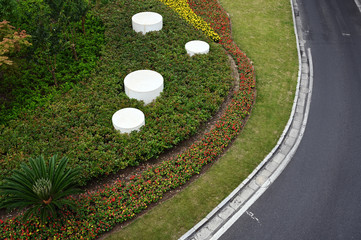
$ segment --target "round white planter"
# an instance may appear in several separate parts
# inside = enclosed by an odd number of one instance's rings
[[[143,112],[138,109],[134,108],[124,108],[120,110],[119,110],[113,114],[112,118],[112,122],[115,129],[120,131],[120,133],[129,133],[133,131],[139,131],[140,128],[144,125],[145,125],[145,117]]]
[[[139,100],[143,100],[145,104],[148,104],[157,98],[163,90],[164,86],[164,81],[162,75],[155,71],[149,70],[139,70],[130,73],[125,77],[124,82],[125,93],[129,98],[133,98]]]
[[[151,31],[158,31],[162,29],[163,23],[163,19],[161,15],[157,13],[153,12],[143,12],[133,15],[132,20],[132,24],[133,30],[137,32],[141,32],[144,34]]]
[[[188,41],[185,45],[185,48],[188,54],[188,55],[192,56],[195,54],[206,54],[209,52],[209,48],[210,48],[208,43],[203,41],[198,40],[194,40],[189,42]]]

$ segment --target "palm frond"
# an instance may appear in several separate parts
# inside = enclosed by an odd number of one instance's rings
[[[14,171],[12,176],[5,179],[4,183],[0,187],[0,194],[4,196],[4,200],[0,202],[0,207],[13,208],[25,208],[27,209],[23,217],[26,218],[32,214],[35,215],[39,215],[41,221],[47,221],[47,218],[57,216],[57,211],[66,205],[72,208],[76,205],[64,197],[81,192],[77,187],[77,178],[81,168],[69,169],[65,169],[69,159],[65,156],[57,163],[57,156],[53,155],[49,160],[47,164],[43,156],[29,159],[29,164],[22,163],[19,169]]]

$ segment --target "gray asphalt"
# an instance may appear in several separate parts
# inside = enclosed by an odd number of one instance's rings
[[[306,130],[301,143],[294,157],[285,170],[270,187],[248,211],[249,215],[243,214],[227,232],[222,235],[220,239],[275,239],[279,240],[306,239],[361,239],[361,13],[354,0],[298,0],[307,48],[311,48],[313,60],[314,76],[314,83],[311,107]]]

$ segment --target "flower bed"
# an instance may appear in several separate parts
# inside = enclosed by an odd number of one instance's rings
[[[70,168],[79,166],[83,169],[78,181],[83,185],[92,179],[116,172],[129,166],[136,166],[143,162],[156,158],[164,151],[195,134],[200,125],[210,119],[220,106],[228,94],[233,81],[227,57],[223,48],[219,45],[209,40],[201,31],[197,31],[161,2],[155,0],[141,1],[120,0],[112,3],[111,7],[105,7],[99,12],[106,26],[106,44],[102,52],[101,60],[90,79],[85,79],[64,94],[57,94],[47,106],[23,114],[6,126],[0,124],[0,181],[22,162],[37,155],[51,156],[55,154],[68,156]],[[128,98],[124,92],[123,79],[131,72],[143,69],[153,70],[164,76],[164,89],[159,99],[145,106],[141,102]],[[122,135],[115,131],[111,119],[113,114],[120,109],[128,107],[137,108],[145,114],[146,124],[140,131]],[[150,10],[161,13],[165,21],[163,31],[151,32],[144,35],[135,32],[131,27],[131,18],[135,13]],[[213,53],[192,58],[187,55],[184,46],[191,39],[199,39],[209,42]]]
[[[254,100],[255,73],[250,60],[238,48],[230,38],[229,21],[225,12],[218,4],[217,0],[208,0],[208,4],[212,4],[212,9],[203,8],[198,14],[206,14],[213,23],[215,28],[219,30],[221,38],[220,42],[234,58],[239,65],[240,79],[239,90],[235,92],[232,101],[223,115],[212,130],[201,139],[175,158],[145,171],[126,182],[118,182],[104,187],[96,192],[83,194],[76,198],[72,198],[79,210],[76,214],[64,210],[63,217],[55,222],[50,222],[45,225],[40,223],[35,217],[30,218],[27,223],[23,224],[16,218],[4,222],[0,221],[0,238],[10,239],[27,238],[46,239],[50,238],[59,239],[92,239],[104,232],[108,231],[117,224],[132,218],[152,203],[161,199],[164,193],[183,184],[194,175],[200,172],[204,165],[215,160],[237,135],[243,126],[243,120],[249,113]],[[195,6],[203,6],[200,1],[194,0],[190,4],[196,11]],[[216,9],[218,17],[222,17],[222,21],[213,18]]]

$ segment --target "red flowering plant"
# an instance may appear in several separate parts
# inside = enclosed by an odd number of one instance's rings
[[[201,140],[196,142],[181,154],[176,157],[157,166],[145,170],[137,176],[133,176],[126,182],[118,181],[110,185],[106,185],[97,191],[85,193],[75,197],[68,198],[76,204],[78,210],[75,214],[64,208],[62,212],[61,217],[55,221],[50,221],[45,224],[40,222],[34,215],[25,224],[19,221],[19,216],[0,223],[0,239],[7,239],[60,239],[92,239],[109,230],[117,224],[132,218],[151,204],[158,201],[168,191],[182,185],[194,175],[200,173],[203,166],[215,160],[239,133],[243,126],[245,118],[249,115],[255,96],[255,76],[254,69],[249,59],[236,45],[231,38],[230,23],[227,14],[219,4],[217,0],[189,0],[189,4],[194,11],[201,16],[217,31],[221,38],[220,42],[237,63],[240,76],[239,90],[234,93],[233,98],[223,115],[214,126]]]

